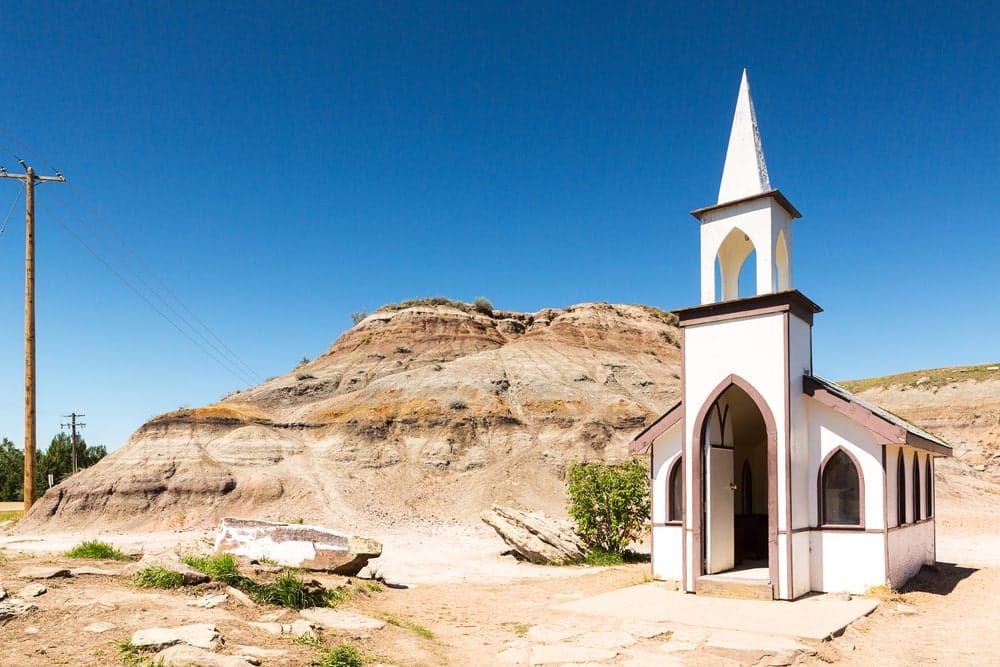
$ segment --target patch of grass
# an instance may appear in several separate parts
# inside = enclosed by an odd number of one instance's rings
[[[128,555],[118,550],[111,545],[97,540],[91,540],[80,543],[65,553],[65,557],[100,560],[120,560],[118,561],[131,560]]]
[[[6,511],[0,512],[0,522],[9,521],[16,521],[23,517],[24,513],[23,510],[16,510],[14,511]]]
[[[611,566],[625,564],[630,564],[648,562],[650,558],[648,554],[642,554],[627,550],[620,553],[609,552],[599,548],[593,548],[587,553],[582,562],[587,565],[594,566]]]
[[[347,590],[338,589],[329,590],[307,586],[303,580],[292,571],[286,570],[270,582],[259,582],[240,573],[235,558],[229,554],[215,557],[193,556],[182,557],[182,562],[216,580],[238,589],[249,595],[258,602],[291,608],[296,610],[311,607],[336,607],[348,596]]]
[[[122,664],[128,667],[163,667],[164,663],[163,659],[158,659],[154,661],[152,657],[148,655],[153,649],[137,646],[131,643],[130,639],[125,639],[113,642],[114,647],[118,650]]]
[[[346,643],[343,643],[330,650],[317,660],[311,663],[313,665],[317,667],[362,667],[366,661],[360,652],[352,646]]]
[[[336,607],[346,595],[342,590],[328,591],[323,589],[315,590],[308,588],[300,577],[291,572],[286,571],[269,584],[258,584],[252,594],[258,601],[299,610],[310,607]]]
[[[404,628],[409,630],[428,640],[433,640],[435,637],[431,631],[417,624],[395,616],[386,614],[382,616],[382,620],[394,626]]]
[[[310,647],[319,650],[325,650],[326,648],[322,641],[315,636],[310,634],[304,634],[292,638],[292,642],[301,645]]]
[[[190,567],[207,575],[213,579],[247,592],[257,585],[253,580],[240,573],[234,557],[230,554],[225,554],[217,557],[197,556],[187,556],[181,557],[181,561]]]
[[[869,389],[894,387],[930,389],[965,381],[1000,380],[1000,363],[992,363],[973,366],[963,366],[943,368],[918,370],[899,374],[880,377],[838,382],[839,385],[854,393],[862,392]]]
[[[453,410],[466,410],[467,406],[466,402],[460,398],[453,398],[449,403],[449,407]]]
[[[519,637],[525,637],[531,626],[529,624],[521,622],[506,622],[499,624],[503,627],[511,631]]]
[[[134,586],[142,588],[159,588],[168,589],[181,587],[183,584],[183,576],[179,573],[170,570],[160,566],[150,566],[138,572],[134,577],[132,582]]]
[[[597,547],[587,552],[582,562],[587,565],[594,566],[610,566],[623,564],[624,560],[620,554],[606,551]]]
[[[904,593],[886,584],[871,587],[865,591],[864,597],[871,597],[879,600],[882,602],[906,602],[907,600]]]

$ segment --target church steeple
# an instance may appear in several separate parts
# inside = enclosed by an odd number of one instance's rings
[[[753,103],[751,96],[746,69],[744,68],[735,110],[717,203],[721,204],[766,192],[771,189]]]
[[[792,289],[791,274],[791,221],[801,215],[778,190],[771,188],[746,71],[744,69],[741,81],[716,205],[694,211],[693,215],[701,221],[701,303],[705,304],[736,299],[745,296],[769,294]],[[754,251],[756,256],[754,271],[756,279],[754,295],[739,295],[739,275],[744,264]]]

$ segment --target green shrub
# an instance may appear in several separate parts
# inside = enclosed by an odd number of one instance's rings
[[[143,588],[177,588],[183,586],[183,576],[179,573],[170,570],[160,566],[150,566],[136,573],[133,579],[133,584],[138,587]]]
[[[325,654],[319,659],[311,664],[318,667],[362,667],[365,661],[358,650],[346,643],[342,643]]]
[[[650,517],[650,485],[649,474],[645,466],[635,459],[625,463],[615,465],[596,463],[576,463],[571,465],[568,478],[570,501],[569,514],[576,522],[578,535],[590,546],[611,554],[622,555],[631,541],[640,536]]]
[[[207,575],[212,579],[217,580],[235,588],[249,592],[256,586],[256,582],[240,573],[234,557],[230,553],[215,557],[187,556],[180,558],[183,563]]]
[[[65,553],[65,556],[71,558],[115,560],[131,560],[128,555],[116,549],[112,545],[95,540],[91,540],[82,542]]]

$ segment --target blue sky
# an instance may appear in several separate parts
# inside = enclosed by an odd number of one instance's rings
[[[350,325],[350,313],[417,296],[487,297],[499,308],[530,311],[588,301],[647,303],[671,310],[698,302],[698,225],[688,212],[715,202],[741,70],[748,69],[771,180],[803,213],[792,236],[794,286],[825,308],[814,328],[816,371],[836,380],[1000,359],[999,277],[1000,147],[996,3],[304,3],[99,3],[6,4],[0,11],[0,37],[7,63],[0,81],[0,166],[19,168],[8,149],[48,174],[56,166],[71,182],[38,187],[38,439],[45,446],[71,411],[85,413],[87,441],[117,448],[143,421],[166,410],[209,403],[252,380],[223,368],[144,303],[63,227],[71,229],[155,302],[118,259],[139,266],[109,228],[144,262],[138,274],[156,277],[263,380],[321,353]],[[20,444],[23,437],[23,202],[16,181],[0,179],[0,216],[15,207],[0,241],[0,373],[0,433]]]

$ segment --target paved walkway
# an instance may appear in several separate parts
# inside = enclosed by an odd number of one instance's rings
[[[738,665],[753,664],[786,665],[794,663],[800,655],[815,655],[815,642],[836,634],[854,620],[874,610],[877,601],[860,598],[841,600],[826,596],[816,596],[792,602],[745,600],[689,595],[673,590],[661,583],[654,582],[553,605],[554,615],[549,623],[531,627],[521,639],[508,642],[496,656],[496,662],[509,665],[627,665],[633,667],[652,665]]]
[[[693,595],[671,590],[662,584],[654,582],[618,590],[592,597],[561,604],[555,607],[562,611],[646,621],[675,623],[721,630],[730,630],[805,639],[822,640],[839,633],[854,620],[872,612],[879,605],[876,600],[855,597],[850,600],[842,600],[823,595],[808,597],[793,602],[749,600]]]

